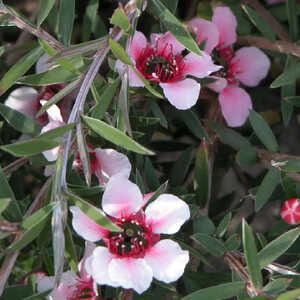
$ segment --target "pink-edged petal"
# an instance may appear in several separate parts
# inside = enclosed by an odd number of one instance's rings
[[[26,115],[34,118],[36,113],[37,113],[38,107],[39,104],[37,99],[38,95],[38,92],[34,89],[30,87],[22,87],[16,89],[11,93],[10,93],[8,97],[4,103],[5,105]]]
[[[174,54],[176,54],[182,52],[185,48],[181,43],[177,41],[175,37],[169,32],[164,33],[166,34],[151,34],[150,38],[152,47],[153,47],[157,48],[157,52],[160,54],[165,52],[166,53],[170,53],[170,51]]]
[[[73,215],[72,223],[73,227],[77,234],[84,238],[86,240],[91,242],[95,242],[100,240],[104,237],[106,237],[109,233],[109,231],[98,224],[91,219],[85,214],[79,208],[75,206],[70,206],[70,210]],[[101,212],[100,209],[99,212]]]
[[[90,274],[97,283],[97,284],[102,285],[109,285],[114,287],[118,287],[120,284],[117,282],[113,281],[108,271],[109,267],[110,264],[113,258],[113,257],[107,248],[99,246],[95,248],[91,257],[87,259],[87,263],[85,264],[90,265],[86,267]]]
[[[118,60],[115,66],[119,74],[123,74],[123,71],[124,73],[126,67],[128,67],[129,85],[129,86],[134,87],[144,87],[144,84],[138,76],[131,67],[126,66],[125,64]]]
[[[112,149],[95,149],[96,158],[98,159],[100,169],[95,171],[100,183],[104,184],[108,182],[109,178],[115,175],[121,175],[127,178],[129,178],[131,170],[131,165],[126,155],[123,154]]]
[[[212,22],[199,18],[193,18],[189,23],[189,24],[192,28],[197,38],[197,43],[200,45],[204,40],[205,42],[205,47],[204,49],[206,53],[210,54],[215,47],[219,44],[219,32],[217,26]]]
[[[270,61],[266,54],[259,49],[255,47],[243,47],[236,52],[231,62],[230,68],[232,69],[235,74],[235,77],[241,81],[245,85],[252,87],[258,85],[261,80],[265,78],[269,70],[270,66]]]
[[[145,259],[147,263],[152,269],[153,273],[153,277],[158,280],[168,283],[173,282],[179,279],[183,275],[185,267],[189,260],[189,255],[188,251],[182,250],[179,245],[175,242],[169,239],[165,239],[160,241],[153,246],[146,254]]]
[[[211,56],[204,52],[202,52],[202,56],[197,55],[193,53],[190,53],[184,57],[184,68],[182,72],[185,75],[192,75],[196,77],[201,78],[206,77],[212,73],[217,71],[221,69],[223,67],[221,66],[215,65],[212,60]]]
[[[175,82],[169,83],[159,83],[162,88],[165,96],[170,103],[178,109],[185,110],[190,108],[195,105],[198,99],[200,91],[200,84],[194,80],[188,78],[183,80]]]
[[[207,85],[208,88],[218,93],[220,93],[227,85],[227,80],[224,78],[213,76],[209,76],[209,78],[215,79],[215,81]]]
[[[236,87],[226,87],[219,95],[219,100],[221,107],[222,113],[228,125],[232,127],[237,127],[243,125],[247,119],[249,114],[249,110],[252,109],[252,104],[251,99],[247,92],[244,89]]]
[[[212,21],[217,27],[219,32],[219,47],[225,47],[233,44],[236,42],[237,38],[236,30],[237,26],[237,22],[236,18],[232,12],[228,7],[221,6],[215,8],[213,16]]]
[[[180,228],[190,217],[190,213],[188,205],[182,200],[176,196],[169,194],[162,194],[154,201],[148,205],[145,211],[146,217],[146,222],[151,226],[154,233],[161,234],[159,233],[168,234],[173,234],[177,232]]]
[[[147,40],[143,33],[138,31],[136,31],[133,37],[130,50],[130,55],[135,61],[140,57],[141,53],[143,50],[147,45]]]
[[[122,287],[126,289],[134,289],[137,293],[141,294],[150,287],[153,275],[152,269],[150,267],[145,261],[144,259],[128,258],[123,258],[119,259],[114,257],[109,265],[109,275],[113,280],[113,281],[118,283]]]
[[[54,104],[48,108],[46,112],[47,112],[49,120],[50,121],[60,122],[63,123],[63,119],[61,113],[61,112],[58,106]],[[42,100],[40,100],[41,105],[44,106],[47,102],[48,101]]]
[[[105,213],[113,217],[119,218],[124,216],[128,216],[133,213],[139,211],[143,204],[143,197],[137,185],[131,182],[123,176],[113,176],[109,181],[103,195],[102,200],[102,206]]]
[[[78,269],[80,273],[80,278],[84,280],[88,280],[90,276],[89,273],[86,268],[86,263],[87,259],[91,256],[96,246],[94,243],[87,241],[85,243],[85,249],[83,257],[79,263],[78,265]]]

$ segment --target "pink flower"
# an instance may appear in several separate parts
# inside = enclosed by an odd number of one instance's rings
[[[70,208],[73,215],[72,225],[75,231],[86,240],[95,242],[103,240],[106,246],[98,246],[87,260],[86,267],[89,273],[98,284],[116,287],[120,286],[126,289],[133,289],[140,294],[148,289],[153,278],[168,283],[175,281],[182,275],[189,258],[188,251],[183,251],[177,243],[169,239],[160,240],[160,234],[175,234],[190,216],[189,208],[187,204],[176,196],[169,194],[163,194],[147,206],[144,212],[142,208],[146,203],[138,187],[127,179],[121,176],[114,176],[109,181],[103,195],[102,202],[103,211],[108,215],[115,224],[122,228],[122,232],[111,232],[93,221],[76,206]]]
[[[63,273],[61,281],[59,285],[55,289],[55,281],[54,277],[50,276],[51,277],[45,276],[37,280],[37,289],[39,293],[42,293],[52,289],[54,290],[47,296],[47,300],[74,300],[85,299],[96,300],[98,295],[97,290],[96,284],[91,276],[87,272],[85,265],[86,260],[95,248],[94,244],[87,242],[84,256],[82,260],[78,265],[79,273],[79,277],[72,270]]]
[[[205,42],[205,50],[208,54],[212,54],[213,61],[224,68],[209,77],[217,80],[207,86],[219,94],[219,100],[224,118],[229,126],[234,127],[243,125],[247,119],[252,105],[251,99],[247,92],[243,89],[238,87],[239,83],[251,87],[257,86],[262,79],[265,78],[270,67],[270,60],[262,51],[255,47],[244,47],[234,52],[233,45],[236,41],[237,37],[236,32],[237,22],[235,17],[228,7],[217,7],[214,11],[212,22],[198,18],[191,20],[190,25],[196,35],[198,44]]]
[[[281,212],[281,216],[283,220],[289,224],[294,225],[299,223],[300,221],[300,199],[296,198],[292,198],[290,199],[285,201],[282,208]]]
[[[188,109],[197,103],[200,91],[200,83],[186,76],[191,75],[200,78],[206,77],[210,74],[219,70],[220,66],[213,64],[210,56],[205,53],[201,56],[190,53],[185,56],[182,55],[182,52],[185,48],[168,32],[164,34],[151,34],[151,43],[148,43],[143,33],[136,31],[133,38],[130,50],[130,55],[137,69],[145,79],[159,84],[163,90],[165,96],[172,105],[181,110]],[[143,83],[131,68],[129,71],[129,85],[132,87],[144,87]],[[120,73],[121,73],[125,65],[118,61],[117,66]]]
[[[108,182],[109,178],[115,175],[122,175],[126,178],[129,178],[131,170],[131,165],[127,157],[123,154],[112,149],[102,149],[98,148],[94,149],[90,144],[88,147],[89,149],[91,173],[96,175],[98,179],[100,184],[104,185]],[[80,159],[79,152],[74,160],[73,167],[77,169],[78,171],[82,171],[83,169],[82,163]]]

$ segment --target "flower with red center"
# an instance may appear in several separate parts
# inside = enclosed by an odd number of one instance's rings
[[[290,199],[285,201],[282,208],[281,212],[281,216],[283,220],[289,224],[294,225],[299,223],[300,221],[300,199],[296,198],[292,198]]]
[[[207,86],[219,94],[219,100],[224,118],[229,126],[234,127],[243,125],[247,119],[252,105],[251,99],[247,92],[242,88],[238,87],[240,83],[246,86],[252,87],[257,86],[262,79],[265,78],[270,67],[270,61],[266,55],[259,49],[255,47],[244,47],[234,52],[233,45],[236,41],[237,37],[236,32],[237,22],[235,17],[228,7],[216,7],[211,22],[200,18],[196,18],[190,21],[190,25],[196,35],[198,44],[200,44],[205,41],[205,52],[212,55],[214,62],[223,66],[223,69],[209,76],[217,81],[215,81]]]
[[[96,300],[98,295],[97,290],[96,284],[91,276],[87,272],[85,267],[85,263],[87,259],[95,248],[95,244],[87,242],[84,256],[78,266],[79,272],[79,277],[72,271],[67,271],[62,274],[62,278],[58,286],[55,289],[55,279],[52,275],[51,277],[45,276],[37,280],[37,289],[39,293],[42,293],[52,289],[52,292],[47,296],[46,300],[84,300],[82,299]]]
[[[136,68],[145,79],[159,84],[163,90],[164,94],[168,101],[178,109],[188,109],[197,103],[200,91],[200,85],[197,81],[186,77],[189,75],[201,78],[205,77],[214,72],[218,71],[221,67],[216,65],[212,62],[211,57],[203,52],[201,57],[191,52],[185,56],[182,55],[182,52],[185,48],[168,32],[164,34],[152,34],[151,39],[151,43],[148,43],[143,33],[136,31],[133,38],[130,50],[130,54]],[[132,69],[129,69],[129,85],[132,87],[144,87],[144,84]],[[125,65],[118,60],[117,67],[121,74]]]
[[[90,157],[91,173],[96,175],[100,184],[104,185],[108,182],[109,178],[115,175],[122,175],[127,178],[129,178],[131,170],[131,165],[127,157],[123,154],[115,150],[111,149],[102,149],[98,148],[94,149],[91,145],[88,145],[88,149]],[[79,153],[78,153],[75,158],[73,165],[78,171],[82,171],[83,168]]]
[[[97,246],[86,262],[86,267],[89,273],[97,283],[101,285],[105,284],[115,287],[131,288],[140,294],[149,288],[153,277],[166,283],[176,281],[183,273],[189,258],[188,251],[183,251],[177,243],[169,239],[160,240],[160,234],[175,234],[190,216],[189,206],[176,196],[169,194],[163,194],[146,206],[145,212],[143,208],[151,195],[142,195],[138,187],[127,179],[121,176],[114,176],[109,181],[103,194],[102,203],[103,210],[122,230],[118,232],[111,232],[93,221],[76,206],[70,208],[73,215],[72,225],[75,231],[86,240],[95,242],[103,239],[105,246]]]

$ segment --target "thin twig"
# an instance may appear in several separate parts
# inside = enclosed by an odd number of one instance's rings
[[[3,172],[5,176],[6,176],[15,171],[21,167],[28,162],[28,157],[23,157],[21,158],[16,160],[10,164],[3,168]]]

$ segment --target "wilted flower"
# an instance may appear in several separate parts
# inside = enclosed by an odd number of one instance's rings
[[[136,31],[133,38],[130,50],[130,54],[136,68],[145,79],[159,84],[163,90],[164,94],[168,101],[178,109],[188,109],[197,103],[200,91],[200,84],[196,81],[187,77],[189,75],[201,78],[205,77],[214,72],[218,71],[221,67],[216,65],[212,62],[211,57],[205,53],[201,56],[191,53],[183,56],[182,51],[186,48],[176,40],[171,33],[159,34],[152,34],[150,44],[142,32]],[[129,85],[132,87],[144,87],[144,84],[131,68],[129,71]],[[121,62],[117,62],[117,67],[120,73],[124,66]]]
[[[300,221],[300,199],[296,198],[292,198],[290,199],[285,201],[282,208],[281,212],[281,216],[283,220],[289,224],[294,225],[299,223]]]
[[[151,195],[146,195],[145,199],[136,185],[122,176],[114,176],[109,181],[103,195],[102,202],[103,210],[113,222],[121,228],[121,232],[111,232],[93,221],[76,206],[70,208],[73,215],[72,225],[75,231],[86,240],[95,242],[103,239],[106,246],[98,246],[87,260],[86,265],[87,270],[98,284],[104,284],[116,287],[131,288],[140,294],[149,288],[153,277],[167,283],[175,281],[182,275],[189,258],[188,251],[183,251],[177,243],[169,239],[160,240],[160,234],[175,234],[190,216],[189,208],[187,204],[176,196],[169,194],[163,194],[147,206],[144,212],[142,208]]]
[[[235,17],[228,7],[216,7],[211,22],[200,18],[196,18],[190,21],[190,25],[196,35],[198,44],[205,42],[205,51],[212,56],[215,63],[223,66],[224,68],[210,76],[217,81],[208,85],[208,87],[218,93],[222,112],[225,119],[228,125],[234,127],[243,125],[249,115],[249,111],[252,107],[251,99],[247,92],[238,86],[241,83],[247,86],[252,87],[257,86],[262,79],[266,76],[270,66],[270,62],[267,56],[259,49],[255,47],[244,47],[234,52],[233,45],[236,41],[237,37],[236,32],[237,22]]]
[[[62,278],[58,286],[59,287],[54,288],[55,284],[55,279],[52,275],[51,277],[45,276],[37,281],[37,288],[39,293],[42,293],[52,289],[54,290],[47,296],[47,300],[76,300],[83,299],[96,300],[98,295],[97,290],[96,284],[91,276],[87,272],[85,265],[86,260],[95,248],[95,244],[87,242],[84,256],[82,260],[78,266],[79,272],[79,276],[76,275],[73,270],[62,273]]]

